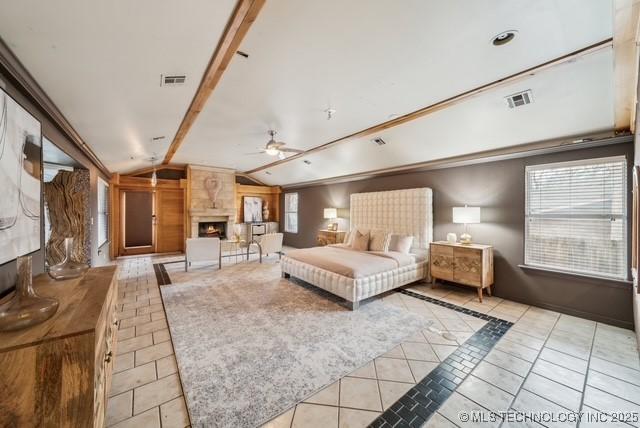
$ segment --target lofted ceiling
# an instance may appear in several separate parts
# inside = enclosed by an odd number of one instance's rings
[[[275,160],[267,155],[245,155],[260,150],[268,140],[267,129],[277,129],[279,138],[293,148],[308,149],[351,134],[355,132],[588,46],[612,37],[612,2],[599,0],[533,1],[423,1],[349,1],[299,2],[292,0],[269,0],[240,47],[250,58],[235,57],[174,158],[175,162],[212,164],[247,171]],[[360,171],[438,158],[445,143],[449,151],[460,152],[533,141],[542,135],[560,136],[567,131],[580,133],[597,127],[612,128],[611,80],[613,63],[609,54],[609,61],[577,61],[575,67],[563,67],[560,72],[540,74],[533,83],[542,88],[553,85],[552,79],[570,80],[575,75],[599,87],[560,101],[557,93],[535,92],[536,105],[521,111],[507,111],[501,92],[495,91],[482,101],[454,109],[459,118],[441,112],[438,119],[424,118],[417,124],[406,124],[382,152],[371,144],[338,144],[333,150],[304,159],[321,158],[308,167],[299,159],[273,169],[271,178],[260,172],[253,176],[269,183],[286,184]],[[587,101],[600,106],[585,116],[577,115],[553,128],[543,121],[545,108],[560,115]],[[519,31],[514,41],[498,48],[490,43],[497,33],[513,29]],[[524,127],[500,120],[517,117],[517,124],[532,123]],[[357,146],[357,165],[347,152]],[[337,110],[330,121],[324,112],[328,107]],[[479,125],[478,117],[497,126],[493,128]],[[419,136],[424,129],[433,128],[429,135]],[[458,138],[439,139],[454,132]],[[469,111],[470,106],[483,110]]]
[[[611,47],[550,69],[520,81],[482,94],[419,119],[377,133],[368,137],[352,139],[325,149],[253,174],[257,178],[268,184],[294,184],[440,159],[566,136],[595,134],[613,128],[613,74],[612,69],[613,53]],[[514,109],[509,109],[503,97],[528,88],[532,91],[534,102]],[[369,140],[379,136],[387,143],[380,147]],[[308,166],[303,160],[311,162]]]
[[[613,0],[488,0],[324,1],[268,0],[239,47],[249,58],[235,55],[171,161],[218,166],[247,172],[273,162],[276,158],[257,153],[267,143],[269,128],[289,147],[308,150],[613,37]],[[43,2],[1,0],[0,34],[82,137],[111,171],[124,172],[149,165],[147,159],[154,152],[162,157],[174,137],[236,3],[230,0],[193,0],[185,8],[166,1],[136,0]],[[291,184],[404,165],[553,138],[612,130],[614,126],[614,58],[611,46],[485,92],[447,108],[365,138],[352,139],[250,175],[267,184]],[[531,88],[535,103],[510,110],[503,96]],[[177,87],[159,87],[160,74],[186,73],[187,84]],[[504,30],[518,30],[513,42],[495,47],[490,40]],[[373,136],[381,136],[388,144],[379,147],[369,141]],[[332,119],[327,121],[327,108],[336,109]],[[163,142],[151,142],[152,137],[165,135]]]
[[[185,4],[155,0],[81,0],[49,1],[27,0],[0,0],[0,36],[57,106],[78,133],[111,171],[125,171],[151,165],[148,160],[153,154],[164,155],[192,99],[213,51],[235,6],[235,0],[191,0]],[[160,87],[161,75],[186,74],[187,80],[183,86]],[[151,142],[157,136],[166,136],[162,141]]]

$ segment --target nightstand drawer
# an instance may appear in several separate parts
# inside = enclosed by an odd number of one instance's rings
[[[438,278],[445,280],[453,280],[453,273],[454,261],[453,256],[446,255],[433,253],[431,255],[431,275]]]
[[[453,254],[454,248],[449,246],[433,244],[431,244],[430,248],[431,254],[436,255],[453,256]]]

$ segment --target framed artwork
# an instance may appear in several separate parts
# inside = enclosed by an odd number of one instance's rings
[[[244,196],[243,200],[243,204],[244,222],[248,223],[259,222],[263,222],[262,207],[262,199],[259,197]]]
[[[41,123],[0,88],[0,183],[2,183],[2,196],[0,200],[0,264],[7,262],[40,249],[40,237],[42,154]]]

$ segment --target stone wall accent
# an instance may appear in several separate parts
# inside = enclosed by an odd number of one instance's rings
[[[189,203],[189,214],[191,225],[191,237],[198,237],[198,222],[227,220],[227,237],[232,237],[234,228],[236,208],[235,195],[235,170],[231,169],[189,165],[190,198]]]

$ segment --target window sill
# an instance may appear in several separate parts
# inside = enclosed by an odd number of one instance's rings
[[[540,267],[521,264],[519,264],[518,267],[524,270],[528,270],[558,276],[565,276],[594,281],[603,281],[619,286],[633,286],[633,281],[612,278],[571,272]]]

